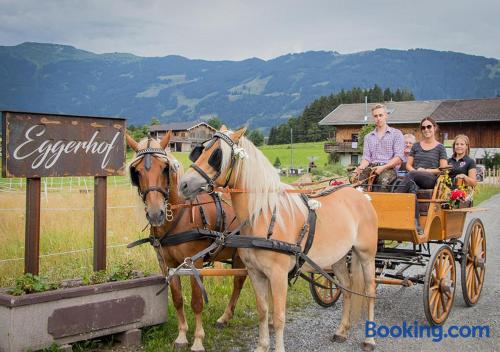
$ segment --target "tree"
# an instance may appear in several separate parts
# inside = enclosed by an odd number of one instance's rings
[[[254,129],[256,130],[252,130],[248,135],[248,139],[256,146],[261,146],[264,142],[264,136],[260,130]]]
[[[209,125],[214,128],[214,129],[219,130],[223,123],[222,122],[218,117],[213,117],[207,121],[208,125]]]
[[[369,133],[375,129],[375,125],[373,124],[365,124],[361,129],[359,133],[358,142],[358,147],[363,148],[364,142],[364,137]]]
[[[156,125],[160,125],[160,123],[161,123],[159,119],[155,117],[152,117],[151,122],[151,126]]]
[[[276,157],[275,162],[274,160],[273,166],[276,168],[280,168],[281,166],[281,162],[279,158],[280,157]]]

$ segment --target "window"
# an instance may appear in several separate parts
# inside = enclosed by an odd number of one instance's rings
[[[355,154],[351,154],[351,165],[358,165],[359,163],[359,155]]]

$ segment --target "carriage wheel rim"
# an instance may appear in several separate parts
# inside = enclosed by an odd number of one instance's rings
[[[433,263],[429,279],[428,290],[429,290],[428,299],[428,308],[431,319],[435,324],[440,324],[444,322],[451,311],[454,300],[454,296],[456,285],[456,270],[453,253],[448,247],[442,247],[437,254]]]
[[[484,228],[480,222],[477,222],[473,225],[471,233],[468,239],[465,268],[465,280],[467,295],[467,297],[471,304],[477,303],[484,283],[486,254],[486,243],[484,233]]]

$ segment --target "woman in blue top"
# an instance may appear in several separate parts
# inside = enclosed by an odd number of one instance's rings
[[[457,180],[462,180],[468,186],[474,186],[477,184],[476,173],[476,164],[474,160],[469,157],[470,149],[470,145],[468,137],[465,135],[457,135],[454,140],[453,145],[453,153],[452,157],[448,159],[448,163],[452,168],[449,173],[450,176],[455,184]]]

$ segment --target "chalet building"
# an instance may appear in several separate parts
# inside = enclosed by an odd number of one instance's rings
[[[192,121],[188,122],[177,122],[168,124],[152,125],[149,130],[152,136],[160,140],[170,129],[173,133],[170,143],[170,151],[187,152],[191,151],[193,147],[199,145],[203,142],[212,137],[216,130],[205,122],[201,121]]]
[[[458,133],[468,135],[471,146],[471,156],[481,165],[485,152],[494,153],[500,153],[500,98],[485,99],[443,100],[394,102],[385,102],[389,115],[387,122],[392,127],[400,129],[403,134],[410,133],[415,135],[418,141],[422,137],[419,126],[420,121],[425,117],[430,116],[435,119],[439,126],[438,140],[447,147],[448,156],[451,156],[452,141]],[[337,153],[343,165],[357,165],[362,159],[362,149],[358,147],[358,138],[360,130],[365,124],[374,123],[371,114],[371,108],[376,104],[372,103],[368,104],[361,103],[359,104],[343,104],[339,106],[320,121],[319,125],[336,126],[335,135],[325,144],[324,149],[326,153]]]

